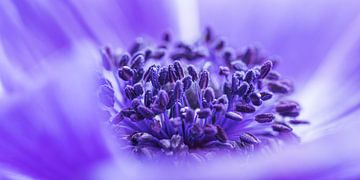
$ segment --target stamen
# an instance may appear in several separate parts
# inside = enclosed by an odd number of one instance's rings
[[[159,48],[157,49],[150,53],[152,54],[149,55],[149,59],[150,58],[158,60],[162,59],[165,55],[166,53],[164,49],[163,48]]]
[[[200,76],[199,85],[201,89],[206,89],[204,88],[208,87],[209,77],[209,73],[206,71],[202,71],[200,74]]]
[[[276,81],[280,79],[280,74],[278,72],[274,71],[270,71],[266,77],[266,79],[272,80]]]
[[[240,136],[240,140],[246,143],[251,144],[256,144],[260,143],[260,140],[253,135],[249,133],[245,133]]]
[[[187,69],[188,69],[188,72],[191,77],[192,77],[192,81],[197,81],[198,79],[197,71],[196,70],[194,66],[193,65],[189,65]]]
[[[210,87],[209,87],[205,89],[204,93],[204,97],[207,102],[212,102],[214,100],[215,96],[215,94],[212,88]]]
[[[225,45],[225,41],[222,39],[218,39],[217,42],[215,42],[214,48],[217,50],[222,50],[223,49]]]
[[[260,93],[261,99],[261,100],[266,101],[272,98],[273,94],[269,92],[262,92]]]
[[[301,120],[290,120],[289,123],[294,125],[305,124],[310,124],[310,122],[309,121]]]
[[[145,106],[142,105],[138,105],[140,106],[136,106],[138,107],[136,108],[138,113],[144,117],[147,118],[151,119],[150,118],[154,117],[155,113],[154,115],[153,111]]]
[[[205,30],[205,42],[209,43],[211,40],[212,42],[213,36],[211,28],[207,27]]]
[[[160,89],[159,76],[158,72],[156,71],[158,71],[158,67],[154,66],[151,68],[150,74],[151,72],[150,76],[151,75],[150,81],[151,81],[153,87],[157,89]]]
[[[299,109],[299,105],[295,102],[291,101],[283,101],[279,103],[276,107],[276,111],[280,113],[281,112],[289,112],[293,111],[297,109]]]
[[[142,84],[138,83],[134,85],[134,90],[136,97],[137,97],[143,94],[144,92],[144,90]]]
[[[248,93],[250,86],[247,82],[243,82],[240,86],[238,90],[237,91],[237,95],[241,97],[246,94],[247,91]]]
[[[152,91],[151,90],[147,90],[145,94],[144,101],[145,106],[149,107],[153,102],[153,98]]]
[[[253,105],[258,106],[259,106],[263,103],[262,102],[260,98],[260,95],[257,93],[251,93],[250,96],[249,95],[251,101]]]
[[[184,117],[186,122],[188,123],[192,123],[194,120],[195,113],[194,112],[192,109],[187,109],[185,113],[185,117]]]
[[[194,124],[190,130],[191,135],[193,135],[195,137],[201,137],[199,136],[203,135],[203,130],[199,124],[195,124],[195,126]]]
[[[136,96],[136,94],[133,87],[129,85],[128,84],[125,88],[125,93],[127,98],[131,100],[135,98]]]
[[[176,73],[179,78],[180,79],[181,79],[185,76],[184,75],[183,69],[180,63],[180,61],[175,61],[174,63],[174,67],[176,71]]]
[[[272,129],[275,131],[284,133],[285,132],[291,132],[292,130],[292,128],[288,125],[284,123],[281,123],[277,122],[279,123],[275,123],[272,125]]]
[[[217,134],[217,127],[211,124],[207,124],[204,128],[204,133],[209,136],[213,136]]]
[[[262,113],[264,114],[259,114],[255,116],[255,120],[260,123],[265,123],[273,121],[275,118],[274,114],[270,113]]]
[[[226,110],[225,109],[224,105],[222,104],[217,104],[213,105],[213,108],[218,112]]]
[[[238,104],[236,105],[236,109],[238,112],[247,113],[254,113],[256,111],[255,107],[251,106],[253,105],[245,104]]]
[[[246,72],[244,80],[249,83],[251,83],[254,78],[255,75],[253,70],[249,69],[251,70],[249,70]]]
[[[197,112],[198,117],[202,119],[202,118],[206,118],[210,116],[211,112],[212,111],[208,108],[204,108],[206,109],[203,109]]]
[[[215,136],[219,141],[225,143],[228,139],[228,137],[226,133],[220,126],[216,126],[217,128],[217,132]]]
[[[119,77],[125,81],[126,81],[130,80],[133,76],[134,75],[134,71],[129,67],[127,66],[123,66],[118,72]]]
[[[219,69],[219,74],[221,75],[228,76],[230,73],[230,69],[228,67],[220,66]]]
[[[268,85],[269,90],[272,92],[276,93],[285,94],[289,93],[290,89],[286,86],[277,82],[269,82]]]
[[[266,61],[261,67],[260,72],[260,76],[259,78],[263,79],[267,76],[270,71],[272,67],[272,62],[270,61]]]
[[[167,43],[169,43],[171,40],[171,34],[169,32],[165,32],[164,34],[163,32],[162,40],[166,42]]]
[[[184,77],[182,81],[183,85],[183,91],[185,91],[191,87],[192,83],[192,77],[190,76],[186,76],[185,79]]]
[[[143,67],[144,61],[145,63],[144,55],[140,54],[139,54],[133,58],[131,66],[132,69],[139,69],[142,65]]]
[[[115,102],[114,90],[109,86],[107,85],[101,85],[100,88],[99,94],[99,98],[102,104],[108,107],[113,107]]]
[[[239,61],[233,61],[231,62],[231,66],[234,70],[239,71],[243,71],[247,69],[246,63],[245,65],[242,61],[238,60]]]
[[[168,81],[168,75],[169,77],[168,73],[168,69],[164,67],[160,69],[160,71],[158,81],[160,84],[161,85],[165,85]]]
[[[235,112],[227,112],[225,115],[225,117],[230,119],[233,120],[238,121],[242,121],[243,117],[239,114]]]
[[[259,48],[251,46],[244,51],[236,51],[225,42],[223,38],[218,37],[208,28],[200,40],[192,44],[177,41],[173,40],[169,33],[164,33],[160,44],[156,45],[146,43],[141,39],[137,39],[129,51],[116,55],[108,46],[101,51],[104,69],[115,72],[114,78],[117,83],[119,92],[115,92],[110,82],[101,75],[98,82],[99,86],[98,96],[104,110],[113,116],[109,118],[109,124],[115,128],[124,127],[124,131],[115,131],[122,136],[129,137],[128,141],[134,152],[144,154],[151,159],[161,155],[180,157],[189,157],[193,154],[203,155],[210,153],[245,152],[240,154],[246,155],[250,152],[268,149],[282,145],[279,141],[285,142],[281,136],[292,131],[291,125],[309,124],[308,121],[294,119],[300,114],[301,108],[297,102],[286,100],[282,100],[295,90],[292,82],[282,78],[276,70],[275,61],[263,53]],[[158,64],[152,64],[155,60]]]
[[[179,100],[182,96],[183,90],[182,92],[183,88],[183,85],[181,81],[180,80],[176,81],[176,83],[174,89],[174,95],[176,100]]]
[[[124,66],[128,65],[128,62],[129,64],[131,58],[129,54],[127,53],[122,54],[118,59],[118,63],[117,61],[116,67],[120,68]]]
[[[168,79],[169,77],[169,82],[173,83],[176,82],[177,78],[178,79],[176,71],[173,65],[169,65],[168,68],[168,72],[169,76]]]

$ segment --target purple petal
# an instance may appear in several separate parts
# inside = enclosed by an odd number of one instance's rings
[[[75,44],[81,41],[89,41],[99,46],[105,43],[120,45],[129,45],[138,36],[149,36],[160,39],[162,32],[172,26],[174,30],[176,20],[173,17],[172,9],[167,7],[171,4],[162,0],[152,0],[144,2],[139,0],[129,1],[125,1],[107,0],[99,2],[88,2],[83,0],[75,1],[60,1],[49,3],[41,1],[33,1],[21,0],[19,1],[2,1],[0,7],[0,22],[2,26],[0,33],[2,38],[1,40],[4,50],[9,58],[16,62],[21,62],[22,68],[29,69],[33,64],[52,54],[60,50],[68,50]]]
[[[329,50],[337,41],[356,17],[360,9],[356,0],[350,0],[345,2],[341,0],[334,0],[327,2],[321,0],[289,1],[266,2],[260,1],[243,0],[239,1],[214,1],[200,0],[198,5],[199,9],[200,21],[203,26],[209,25],[213,27],[221,34],[229,38],[230,43],[235,43],[245,45],[258,42],[271,52],[278,54],[282,58],[280,69],[283,75],[290,76],[298,81],[304,82],[311,77],[317,66],[320,66]],[[338,12],[343,16],[337,16]]]
[[[0,145],[0,164],[4,165],[14,171],[34,178],[47,179],[65,179],[74,177],[87,175],[87,169],[94,167],[99,163],[110,158],[110,153],[105,143],[104,136],[101,131],[99,112],[97,108],[95,93],[94,95],[95,90],[89,80],[91,76],[79,67],[86,68],[86,66],[77,66],[80,64],[72,64],[66,67],[58,66],[59,71],[48,73],[45,81],[38,82],[34,80],[32,87],[25,87],[24,91],[2,99],[0,106],[0,134],[1,138]],[[75,75],[71,75],[63,72],[79,72]]]

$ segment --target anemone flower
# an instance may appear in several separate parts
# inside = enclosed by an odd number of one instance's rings
[[[0,66],[0,178],[5,179],[191,179],[229,179],[234,178],[257,179],[359,179],[360,146],[353,139],[359,135],[357,118],[359,114],[360,95],[358,91],[360,77],[357,71],[359,67],[360,23],[359,7],[356,1],[304,1],[300,2],[282,1],[264,2],[242,1],[116,1],[110,0],[101,2],[69,1],[50,2],[21,0],[0,2],[1,33]]]

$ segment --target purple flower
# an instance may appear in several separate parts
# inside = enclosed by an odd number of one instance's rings
[[[359,146],[356,142],[360,99],[358,91],[358,81],[360,25],[357,2],[336,0],[329,2],[316,1],[271,3],[267,2],[233,1],[218,3],[214,1],[177,1],[173,2],[157,1],[109,1],[93,4],[83,1],[65,1],[48,3],[37,1],[5,1],[0,3],[0,23],[5,26],[0,31],[0,179],[107,179],[222,178],[268,179],[319,178],[359,178]],[[200,35],[199,27],[210,25],[225,37],[219,37],[207,28],[201,40],[194,42]],[[108,43],[124,49],[105,48],[99,58],[98,47]],[[255,41],[261,43],[271,53],[260,51],[259,46],[247,46]],[[279,64],[273,61],[272,53],[280,55]],[[166,33],[160,41],[160,35],[166,29],[174,33]],[[92,63],[102,60],[103,68]],[[145,39],[135,39],[141,35]]]

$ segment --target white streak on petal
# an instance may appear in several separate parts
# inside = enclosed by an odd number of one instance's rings
[[[329,52],[329,53],[324,60],[322,65],[318,69],[311,80],[301,93],[297,98],[304,108],[305,106],[303,117],[309,118],[314,128],[318,125],[327,121],[333,117],[335,117],[360,102],[360,94],[353,88],[357,87],[359,74],[354,73],[359,66],[360,60],[352,60],[347,56],[359,47],[357,47],[360,42],[360,15],[359,15],[344,34],[333,47]],[[313,127],[306,130],[312,131]],[[304,139],[311,136],[305,136]]]
[[[28,85],[30,81],[27,81],[27,78],[23,72],[13,64],[10,62],[4,50],[3,45],[0,40],[0,90],[0,99],[2,95],[2,94],[9,93],[16,91],[21,89],[21,86]]]
[[[180,39],[186,42],[194,42],[200,35],[200,27],[198,11],[197,2],[193,0],[175,0],[174,7],[176,11],[176,15],[178,20],[178,24],[180,33]]]
[[[5,91],[1,82],[0,80],[0,99],[4,96],[5,92]]]

